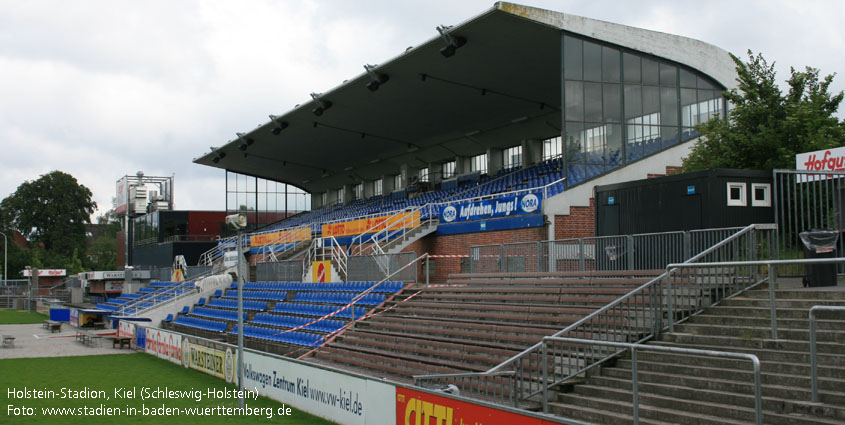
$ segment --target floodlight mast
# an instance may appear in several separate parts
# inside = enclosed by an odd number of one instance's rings
[[[237,319],[238,333],[237,364],[239,397],[239,408],[244,409],[243,382],[243,357],[244,353],[243,340],[244,335],[243,324],[243,287],[244,283],[243,274],[243,257],[242,234],[243,230],[247,227],[247,219],[245,214],[234,214],[226,217],[226,223],[233,228],[237,230],[237,252],[238,256],[237,267],[237,277],[238,281],[237,290]]]

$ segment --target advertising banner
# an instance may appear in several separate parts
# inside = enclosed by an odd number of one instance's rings
[[[72,325],[79,326],[79,313],[78,309],[71,309],[70,312],[70,318],[69,323]]]
[[[392,215],[388,215],[328,224],[322,226],[322,237],[332,236],[337,237],[357,235],[365,233],[376,233],[389,227],[391,230],[404,228],[411,228],[419,226],[420,222],[420,211],[415,211],[396,214]]]
[[[470,403],[399,387],[396,387],[396,425],[445,424],[465,424],[508,425],[515,424],[528,425],[543,425],[556,423],[495,408]]]
[[[231,383],[237,383],[237,364],[236,353],[233,353],[232,349],[227,347],[225,351],[213,348],[197,345],[184,338],[182,344],[182,365],[219,378]]]
[[[541,211],[541,198],[534,194],[529,193],[520,195],[466,202],[449,205],[441,207],[440,214],[440,219],[441,223],[445,223],[505,217],[523,214],[529,214],[536,213]]]
[[[311,240],[312,234],[311,227],[297,229],[254,235],[250,237],[250,244],[252,247],[281,244]]]
[[[129,321],[121,320],[119,323],[117,335],[119,337],[126,337],[135,338],[135,323]]]
[[[182,345],[182,335],[173,333],[158,329],[146,329],[146,333],[145,338],[146,342],[145,347],[147,353],[154,354],[161,358],[181,365],[183,360]]]
[[[382,425],[393,424],[396,417],[395,404],[391,402],[395,397],[395,387],[386,383],[360,378],[301,364],[283,359],[246,352],[244,359],[244,388],[256,388],[260,394],[290,405],[307,412],[339,423],[359,425]]]
[[[821,171],[845,171],[845,147],[836,147],[838,148],[820,150],[811,152],[796,154],[796,170]],[[824,180],[832,176],[823,175],[797,175],[798,182],[800,182]]]

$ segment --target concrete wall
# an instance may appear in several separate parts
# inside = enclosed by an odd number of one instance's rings
[[[728,52],[711,44],[685,37],[618,24],[557,12],[502,2],[498,2],[495,7],[503,11],[556,27],[563,30],[608,42],[675,61],[687,65],[708,75],[729,89],[737,87],[735,65]]]
[[[688,156],[691,149],[699,139],[695,139],[665,150],[607,174],[565,191],[564,195],[558,195],[544,201],[543,210],[547,217],[547,221],[550,222],[548,238],[553,239],[564,237],[577,237],[575,236],[565,236],[568,232],[556,232],[556,226],[560,226],[562,219],[558,216],[569,216],[573,207],[583,207],[590,208],[595,186],[604,185],[643,179],[656,175],[665,175],[667,167],[680,165],[684,157]],[[594,226],[589,228],[589,232],[594,232]]]

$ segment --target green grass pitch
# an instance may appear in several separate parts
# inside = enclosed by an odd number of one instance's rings
[[[40,323],[50,318],[45,315],[34,311],[29,313],[22,311],[11,309],[0,309],[0,324],[33,324]]]
[[[331,424],[332,422],[292,409],[290,415],[279,416],[282,404],[268,398],[246,399],[245,404],[251,408],[272,408],[273,418],[268,420],[265,409],[263,415],[242,416],[228,416],[219,413],[212,416],[191,415],[184,409],[223,406],[231,408],[238,407],[238,398],[207,398],[207,389],[221,389],[237,390],[237,386],[226,383],[219,379],[146,354],[138,353],[126,355],[107,355],[75,357],[0,359],[0,407],[0,423],[19,424],[201,424],[205,425],[246,423],[253,424]],[[195,398],[141,399],[142,387],[184,391],[198,391],[203,395],[200,402]],[[9,394],[10,389],[23,390],[25,386],[29,390],[53,390],[58,398],[46,399],[27,398],[19,399]],[[90,398],[60,399],[62,387],[75,391],[103,390],[108,399]],[[142,404],[149,408],[181,408],[181,416],[165,416],[142,413]],[[120,415],[103,415],[94,410],[87,410],[91,415],[79,416],[80,408],[104,409],[100,406],[123,409]],[[46,416],[42,408],[75,408],[77,415]],[[134,398],[119,400],[115,398],[115,389],[136,389]],[[126,408],[137,408],[135,415],[127,415]],[[34,416],[23,416],[32,411]]]

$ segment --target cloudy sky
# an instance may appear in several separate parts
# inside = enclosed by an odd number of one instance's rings
[[[436,35],[435,26],[456,24],[491,8],[493,0],[360,1],[338,0],[290,1],[249,0],[237,1],[132,1],[114,0],[86,1],[0,0],[0,199],[12,194],[19,184],[56,169],[69,173],[93,191],[99,214],[110,208],[117,178],[142,170],[148,175],[175,176],[177,209],[221,210],[225,207],[223,171],[193,164],[190,160],[235,137],[235,132],[248,130],[310,98],[308,93],[325,91],[362,72],[364,63],[381,63]],[[780,80],[787,79],[789,67],[816,66],[825,74],[845,71],[845,33],[840,22],[845,13],[845,1],[607,1],[523,0],[523,4],[700,39],[742,56],[749,48],[776,62]],[[845,75],[838,75],[833,86],[836,92],[845,89]]]

